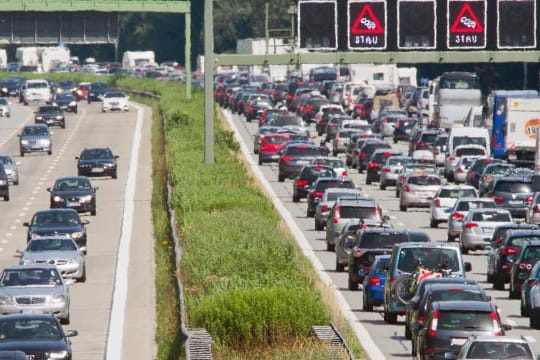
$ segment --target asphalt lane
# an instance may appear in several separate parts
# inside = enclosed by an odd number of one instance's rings
[[[75,359],[93,360],[106,358],[105,353],[113,293],[119,242],[125,213],[125,191],[134,139],[137,111],[133,106],[129,112],[101,113],[99,103],[87,104],[80,101],[78,114],[67,114],[67,129],[53,128],[53,155],[33,153],[20,158],[17,133],[24,123],[33,123],[33,108],[12,104],[12,118],[0,118],[0,153],[12,154],[20,164],[20,185],[11,187],[11,201],[0,203],[2,214],[0,218],[0,265],[17,264],[16,249],[24,249],[26,245],[26,229],[21,223],[29,221],[34,211],[49,208],[49,194],[45,188],[52,186],[56,177],[77,175],[75,158],[84,147],[111,147],[114,153],[120,156],[119,161],[118,179],[102,178],[92,178],[92,184],[99,187],[97,194],[97,216],[81,215],[91,222],[88,226],[87,282],[71,284],[71,323],[63,328],[78,330],[79,335],[72,340]],[[150,211],[151,183],[150,130],[150,110],[145,107],[138,167],[135,195],[132,201],[135,205],[128,272],[128,289],[123,337],[111,337],[123,347],[122,359],[150,359],[155,357],[155,301],[153,255],[153,238]]]
[[[326,250],[325,231],[315,231],[313,219],[306,217],[306,204],[304,199],[299,203],[292,202],[292,181],[277,182],[277,164],[266,164],[259,167],[262,174],[269,182],[274,193],[273,196],[281,201],[289,214],[295,219],[296,223],[309,243],[314,254],[323,266],[327,275],[331,278],[333,285],[346,300],[348,305],[356,317],[356,321],[364,328],[383,355],[374,358],[396,359],[411,358],[411,344],[404,336],[403,317],[398,317],[399,324],[395,325],[386,324],[383,320],[382,307],[376,308],[374,312],[363,312],[362,307],[362,291],[348,291],[347,280],[347,273],[336,273],[335,268],[335,253]],[[406,212],[399,211],[398,200],[395,196],[395,187],[388,187],[386,191],[379,190],[378,183],[365,185],[365,174],[359,174],[355,169],[350,169],[350,175],[356,184],[378,201],[383,209],[383,213],[390,216],[394,228],[401,228],[424,231],[435,241],[446,242],[447,229],[446,224],[442,224],[436,229],[429,228],[429,208],[411,208]],[[540,339],[540,331],[531,329],[528,325],[528,318],[520,317],[519,300],[508,300],[508,291],[493,290],[490,284],[486,284],[486,251],[474,251],[464,256],[464,260],[472,263],[472,271],[466,275],[478,281],[495,303],[499,306],[503,322],[513,326],[508,335],[519,336],[523,335],[532,343],[536,351],[540,353],[540,345],[536,339]],[[228,110],[222,111],[233,121],[241,137],[249,149],[253,150],[253,135],[257,129],[257,122],[247,123],[243,117],[231,114]],[[407,153],[408,146],[406,142],[400,142],[392,147]],[[248,161],[257,167],[257,156],[252,151]],[[316,134],[311,124],[311,135]],[[314,142],[319,143],[320,138],[316,138]]]

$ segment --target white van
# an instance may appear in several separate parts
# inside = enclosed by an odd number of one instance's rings
[[[25,106],[30,102],[35,101],[49,102],[52,96],[51,88],[48,81],[44,79],[31,79],[26,81],[23,86],[23,89],[21,99]]]
[[[452,154],[456,146],[465,145],[480,145],[486,148],[488,156],[490,156],[491,148],[490,141],[490,137],[488,129],[484,128],[463,126],[457,126],[450,129],[448,140],[446,154]]]

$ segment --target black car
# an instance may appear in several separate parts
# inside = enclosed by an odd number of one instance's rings
[[[366,172],[366,185],[376,182],[380,181],[381,170],[387,159],[391,156],[398,156],[403,154],[400,151],[388,149],[376,149],[373,153],[367,167]]]
[[[521,294],[521,288],[524,281],[528,279],[531,269],[540,258],[540,240],[525,240],[523,243],[519,252],[512,264],[510,275],[509,298],[512,299],[519,299]]]
[[[78,157],[74,157],[78,161],[77,165],[78,171],[78,176],[87,176],[91,177],[96,176],[110,176],[115,179],[117,178],[117,163],[118,155],[114,155],[110,148],[85,148]]]
[[[324,195],[324,191],[328,188],[342,188],[355,189],[356,187],[352,179],[348,178],[340,177],[319,177],[314,183],[311,187],[309,192],[307,196],[307,217],[314,217],[317,205],[320,201]]]
[[[310,143],[299,142],[297,143],[290,143],[284,148],[278,161],[278,181],[282,182],[287,178],[295,178],[299,173],[303,167],[311,162],[311,160],[318,156],[326,156],[329,150],[325,147],[321,147]]]
[[[0,95],[3,97],[18,97],[20,94],[20,90],[21,86],[24,81],[25,80],[21,77],[9,77],[7,78],[2,80],[0,84]]]
[[[396,125],[394,129],[393,142],[396,143],[401,140],[404,141],[409,141],[412,130],[416,125],[418,121],[412,118],[405,118],[399,120]]]
[[[72,208],[80,212],[90,212],[91,216],[96,216],[96,192],[99,187],[93,187],[87,177],[82,176],[78,177],[63,177],[56,179],[54,186],[46,190],[50,192],[50,208]]]
[[[21,351],[26,355],[26,359],[64,359],[68,360],[72,359],[72,351],[70,338],[78,335],[77,330],[70,330],[64,331],[57,318],[51,314],[39,314],[21,313],[23,314],[3,315],[0,319],[0,353],[7,351]],[[9,359],[19,359],[19,357],[12,357]]]
[[[86,226],[90,222],[87,220],[81,220],[76,210],[72,209],[49,209],[37,211],[33,216],[30,222],[23,223],[23,226],[28,227],[27,236],[27,241],[45,236],[68,235],[76,242],[79,247],[87,247],[87,239]]]
[[[76,83],[72,80],[68,79],[63,79],[65,80],[59,80],[56,84],[56,92],[58,93],[71,94],[75,94],[77,87]]]
[[[105,82],[92,82],[89,87],[87,97],[87,101],[89,104],[94,101],[101,101],[101,99],[104,94],[110,90],[110,89],[109,85]]]
[[[506,209],[510,211],[512,217],[520,217],[524,218],[528,209],[530,203],[534,194],[531,177],[527,175],[522,176],[505,176],[496,178],[488,187],[483,196],[493,198],[498,208]]]
[[[65,129],[66,124],[65,119],[65,115],[63,111],[59,106],[55,105],[41,105],[35,113],[34,119],[36,124],[45,124],[49,126],[58,126]]]
[[[78,111],[77,100],[75,96],[73,94],[69,93],[56,93],[51,100],[51,104],[60,107],[61,110],[69,112],[77,113]]]
[[[336,174],[333,168],[329,166],[319,165],[306,165],[301,171],[298,177],[294,180],[293,185],[293,196],[292,198],[293,202],[299,202],[301,198],[306,198],[310,187],[317,178],[322,177],[335,177]]]
[[[8,176],[5,170],[4,165],[0,163],[0,195],[4,200],[5,201],[10,201],[9,182]]]

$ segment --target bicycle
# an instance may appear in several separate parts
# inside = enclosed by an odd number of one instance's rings
[[[423,267],[420,262],[413,273],[407,273],[402,275],[395,280],[391,287],[391,292],[395,301],[407,305],[415,294],[419,283],[424,279],[429,278],[436,278],[449,277],[451,273],[451,269],[449,269],[447,265],[441,264],[434,270],[430,270]]]

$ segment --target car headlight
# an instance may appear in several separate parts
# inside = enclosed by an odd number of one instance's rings
[[[91,195],[87,195],[80,198],[80,200],[84,202],[90,202],[92,200],[92,196]]]
[[[4,92],[8,92],[8,89],[4,87],[4,88],[1,89],[3,93]]]
[[[73,101],[69,103],[69,106],[76,106],[76,102],[74,101]]]
[[[37,120],[41,120],[44,118],[41,116],[36,116],[35,120],[36,119]]]
[[[57,116],[56,117],[57,120],[62,120],[63,118],[63,116],[59,115]]]
[[[21,259],[19,264],[21,265],[25,265],[34,264],[34,261],[31,259]]]
[[[41,139],[40,142],[41,145],[45,146],[50,145],[50,140],[48,139]]]
[[[0,305],[10,305],[14,304],[13,299],[11,297],[7,296],[0,296]]]
[[[31,236],[32,240],[33,239],[41,238],[43,236],[41,235],[36,233],[32,233]]]
[[[71,234],[71,237],[74,239],[78,239],[83,237],[84,236],[84,232],[75,232]]]
[[[0,179],[0,186],[8,184],[7,183],[7,181],[2,179]]]
[[[28,145],[29,143],[29,141],[27,140],[21,140],[21,143],[24,145]]]
[[[58,295],[54,295],[51,299],[51,302],[56,303],[64,303],[66,302],[66,298],[65,295],[61,294],[56,294]]]
[[[58,196],[54,196],[53,199],[54,202],[63,202],[64,200],[62,197]]]
[[[49,352],[49,359],[64,359],[68,358],[69,353],[65,350],[61,350],[63,351],[59,351]]]

